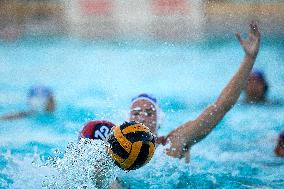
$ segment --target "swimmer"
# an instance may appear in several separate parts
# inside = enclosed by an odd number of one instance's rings
[[[54,97],[52,91],[48,88],[44,86],[34,86],[29,89],[27,96],[28,104],[30,109],[29,110],[10,114],[0,117],[0,120],[11,120],[23,118],[40,113],[51,113],[55,111],[55,102]]]
[[[189,151],[192,146],[202,140],[212,131],[225,115],[234,105],[238,99],[241,92],[247,84],[247,80],[252,69],[258,53],[260,44],[260,34],[256,23],[252,22],[250,25],[250,29],[249,36],[247,40],[241,37],[240,33],[236,33],[236,36],[245,53],[242,64],[241,64],[239,69],[222,91],[220,95],[214,103],[209,106],[194,120],[186,122],[172,131],[166,137],[157,137],[156,142],[165,146],[168,142],[170,145],[166,152],[167,155],[178,158],[185,158],[185,162],[189,162]],[[157,131],[158,125],[158,104],[156,99],[146,94],[142,94],[132,99],[130,110],[130,121],[136,121],[144,124],[149,127],[153,134],[158,135]]]
[[[156,98],[148,94],[141,94],[131,100],[129,121],[136,121],[142,123],[147,126],[156,137],[156,144],[167,145],[165,144],[170,144],[170,148],[166,149],[166,155],[180,159],[184,158],[185,162],[188,163],[190,158],[189,153],[190,148],[202,140],[212,131],[225,115],[234,105],[238,99],[247,82],[247,80],[252,69],[259,50],[260,40],[260,34],[256,22],[251,22],[250,27],[249,38],[246,40],[241,37],[240,33],[236,33],[236,36],[245,53],[242,64],[236,73],[222,91],[220,95],[214,103],[209,106],[194,120],[186,122],[172,131],[166,136],[158,136],[158,131],[160,120],[160,114],[158,102]],[[124,188],[123,183],[118,179],[112,183],[111,188]]]
[[[274,150],[275,155],[279,157],[284,157],[284,130],[282,130],[279,135],[277,142],[277,144]]]
[[[255,70],[250,73],[246,86],[244,90],[246,97],[246,103],[263,103],[267,101],[266,96],[268,89],[268,85],[263,72],[262,72],[258,70]]]

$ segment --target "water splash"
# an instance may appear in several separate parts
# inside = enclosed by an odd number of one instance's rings
[[[190,165],[185,163],[184,159],[175,158],[168,156],[165,152],[168,147],[169,149],[170,143],[165,146],[159,145],[156,149],[154,155],[148,164],[136,170],[132,170],[128,172],[119,175],[119,179],[123,184],[125,188],[131,187],[129,188],[140,189],[149,188],[153,189],[166,188],[174,188],[180,185],[183,180],[183,175],[191,175],[191,169]]]
[[[35,149],[34,154],[28,154],[24,156],[17,154],[12,154],[10,150],[9,150],[1,156],[0,157],[1,162],[5,162],[2,171],[1,169],[1,174],[5,175],[4,179],[0,180],[0,188],[19,188],[24,189],[41,188],[43,180],[45,176],[53,174],[55,170],[50,167],[44,166],[44,161],[43,156],[40,156]]]
[[[47,165],[55,168],[59,173],[50,177],[46,177],[46,179],[43,183],[43,187],[48,188],[56,188],[60,189],[71,188],[107,188],[112,181],[114,181],[120,169],[114,165],[113,161],[106,152],[106,146],[103,141],[86,139],[82,139],[77,143],[70,143],[67,147],[63,158],[53,157],[49,159]]]

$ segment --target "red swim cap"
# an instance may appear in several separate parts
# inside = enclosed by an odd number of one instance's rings
[[[80,130],[79,137],[79,141],[82,137],[83,138],[95,139],[106,140],[107,136],[110,134],[111,130],[115,125],[112,123],[108,121],[101,120],[98,120],[94,121],[90,121],[86,123],[81,131]]]

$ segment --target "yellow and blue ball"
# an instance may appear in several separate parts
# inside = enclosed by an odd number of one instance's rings
[[[149,162],[153,155],[155,150],[155,137],[151,132],[149,128],[142,124],[137,122],[132,121],[130,122],[126,122],[119,126],[113,128],[112,132],[108,138],[108,142],[110,145],[108,151],[117,166],[124,170],[134,170],[139,168]]]

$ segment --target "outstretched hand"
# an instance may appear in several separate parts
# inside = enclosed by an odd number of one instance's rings
[[[257,55],[259,50],[260,42],[260,33],[258,29],[258,27],[255,21],[252,21],[250,25],[250,30],[248,39],[246,40],[242,38],[239,32],[235,34],[237,35],[236,36],[244,50],[246,54],[252,58],[256,58]]]
[[[182,132],[182,127],[178,127],[178,128],[171,132],[164,140],[162,144],[164,145],[168,142],[170,142],[170,149],[169,147],[166,151],[167,155],[179,158],[185,158],[185,162],[188,163],[190,158],[189,155],[189,147],[187,143],[186,138],[184,135],[185,134],[186,136],[186,132]]]

